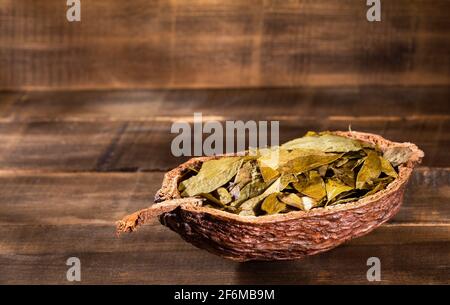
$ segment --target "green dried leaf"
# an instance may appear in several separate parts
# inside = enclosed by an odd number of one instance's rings
[[[259,155],[257,159],[259,167],[267,167],[275,169],[277,168],[280,162],[281,155],[284,155],[288,153],[288,151],[282,150],[281,151],[279,147],[274,147],[276,148],[264,149],[259,151]]]
[[[221,187],[217,189],[217,192],[219,196],[219,199],[222,204],[227,204],[231,202],[232,200],[232,198],[230,194],[225,188]]]
[[[357,151],[363,148],[360,142],[352,139],[340,136],[329,134],[324,134],[318,136],[314,135],[310,136],[307,136],[290,141],[282,145],[281,148],[288,149],[305,149],[316,150],[324,152],[342,152]]]
[[[255,161],[248,161],[243,163],[242,167],[240,167],[236,175],[234,182],[235,185],[239,185],[240,189],[241,188],[254,179],[254,178],[257,174],[257,165]]]
[[[335,177],[342,181],[343,182],[347,185],[353,187],[355,187],[355,175],[350,163],[349,162],[344,165],[340,167],[331,167]]]
[[[278,200],[277,194],[273,193],[266,198],[265,199],[261,206],[261,210],[265,211],[268,215],[280,213],[282,211],[286,209],[286,204]]]
[[[264,199],[271,194],[280,192],[280,188],[281,184],[280,182],[280,178],[279,178],[273,182],[263,193],[255,197],[253,197],[245,201],[239,206],[240,210],[240,211],[239,215],[252,216],[256,215],[255,214],[255,209],[258,204]]]
[[[198,195],[204,198],[213,203],[214,203],[219,206],[223,206],[223,203],[218,199],[210,193],[202,193]]]
[[[300,197],[298,195],[291,193],[287,193],[289,194],[280,194],[278,197],[282,202],[290,206],[300,209],[304,211],[308,211],[309,210],[316,205],[316,201],[306,196]]]
[[[398,176],[397,172],[395,170],[392,166],[390,162],[384,158],[380,156],[381,167],[381,171],[385,174],[394,178],[397,178]]]
[[[340,158],[343,154],[334,154],[324,153],[318,152],[306,151],[301,155],[294,159],[289,161],[281,167],[280,171],[285,174],[290,173],[297,175],[302,173],[319,167],[333,162]]]
[[[383,189],[387,186],[388,183],[385,181],[382,181],[378,182],[376,186],[364,195],[364,197],[369,196]]]
[[[378,178],[381,173],[381,162],[379,157],[376,152],[372,151],[368,151],[368,155],[365,160],[361,168],[358,173],[356,183],[356,188],[360,189],[364,189],[367,183],[370,183],[374,179]]]
[[[304,152],[299,150],[291,151],[281,149],[277,148],[273,148],[275,149],[266,150],[262,153],[258,159],[258,163],[260,170],[265,182],[270,181],[276,178],[280,175],[279,168],[282,165],[304,153]]]
[[[351,165],[352,163],[352,170],[354,170],[358,168],[358,167],[364,163],[367,157],[363,157],[363,158],[355,160],[350,160],[349,163],[352,162]]]
[[[265,182],[261,179],[254,179],[256,180],[252,181],[243,187],[239,192],[237,200],[236,200],[230,204],[233,206],[238,206],[242,203],[250,198],[256,197],[257,196],[261,194],[267,189],[270,184],[269,184]]]
[[[343,156],[335,162],[334,162],[333,166],[337,168],[338,168],[346,164],[350,161],[350,158],[349,158],[344,155],[345,156]]]
[[[251,183],[263,182],[262,177],[257,166],[256,159],[249,162],[245,162],[238,172],[235,178],[234,182],[230,187],[230,194],[234,200],[239,200],[240,195],[242,189],[244,194],[249,191],[253,189],[252,185],[248,186]],[[244,187],[248,187],[245,190]]]
[[[206,201],[204,205],[210,207],[218,209],[232,213],[236,213],[237,211],[235,207],[228,206],[224,204],[218,199],[210,193],[203,193],[198,195],[204,198],[208,200]],[[209,203],[213,203],[214,204],[209,204]]]
[[[315,200],[315,201],[319,201],[326,196],[326,191],[325,184],[322,178],[318,172],[314,171],[310,171],[305,179],[298,183],[293,183],[294,188],[299,192]]]
[[[204,162],[198,174],[182,182],[184,189],[182,196],[187,197],[198,195],[202,193],[209,193],[215,190],[231,180],[236,174],[242,163],[242,157],[228,157],[215,160],[211,160]]]
[[[314,131],[309,131],[302,137],[315,136],[319,136],[319,133],[318,133]]]
[[[370,185],[371,188],[373,188],[380,183],[384,183],[385,187],[386,186],[394,180],[394,178],[390,176],[386,176],[388,177],[381,177],[374,179]]]
[[[280,191],[285,189],[290,183],[294,183],[298,180],[296,176],[292,174],[285,174],[280,177]]]
[[[181,194],[186,188],[186,181],[188,180],[183,180],[185,181],[180,182],[178,186],[178,190]]]
[[[380,182],[386,182],[388,184],[392,182],[393,180],[394,182],[394,178],[390,176],[385,176],[387,177],[380,177],[373,180],[373,181],[374,184],[378,184]]]
[[[260,171],[265,182],[270,181],[278,177],[280,174],[278,171],[269,167],[260,167]]]
[[[340,194],[344,192],[351,191],[353,188],[347,185],[336,179],[328,179],[325,185],[326,187],[327,199],[328,203]]]

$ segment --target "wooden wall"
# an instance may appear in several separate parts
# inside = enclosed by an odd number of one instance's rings
[[[430,85],[448,85],[450,81],[450,0],[382,0],[382,22],[369,23],[365,17],[367,8],[365,0],[300,0],[296,1],[230,0],[135,0],[131,1],[107,0],[81,0],[81,22],[66,22],[66,0],[0,0],[0,89],[78,89],[101,88],[201,88],[368,85],[399,85],[403,86]]]

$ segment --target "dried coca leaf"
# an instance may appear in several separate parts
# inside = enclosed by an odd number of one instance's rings
[[[292,173],[297,175],[310,170],[333,162],[340,158],[343,154],[336,154],[324,153],[320,152],[306,151],[302,155],[295,158],[289,161],[280,169],[283,174]]]
[[[286,194],[282,194],[277,197],[284,203],[292,207],[294,207],[301,210],[306,211],[310,210],[312,207],[316,205],[316,201],[315,201],[311,198],[306,196],[300,197],[297,195],[293,193],[290,193]]]
[[[388,184],[394,180],[394,178],[390,176],[385,176],[387,177],[381,177],[377,178],[372,181],[374,185],[375,184],[378,184],[380,182],[386,182],[384,183]]]
[[[280,175],[280,171],[279,168],[287,163],[292,160],[306,154],[311,153],[318,153],[314,152],[297,149],[298,150],[289,150],[277,148],[272,149],[267,149],[263,151],[258,159],[258,162],[262,176],[266,182],[272,180]]]
[[[255,160],[252,161],[244,162],[242,166],[238,171],[235,178],[233,183],[230,185],[229,190],[231,196],[233,200],[238,200],[240,196],[241,190],[245,187],[251,182],[255,183],[256,182],[262,179],[261,175],[257,167],[257,164]],[[244,194],[253,188],[250,185],[247,189],[243,190]]]
[[[324,152],[342,152],[357,151],[363,148],[361,142],[345,137],[330,134],[316,135],[311,135],[307,134],[307,136],[301,138],[295,139],[284,144],[281,147],[285,149],[303,149],[316,150]]]
[[[280,177],[280,190],[283,190],[287,188],[290,183],[294,183],[298,181],[297,177],[293,174],[285,174]]]
[[[370,185],[369,192],[363,196],[367,196],[368,194],[372,194],[379,190],[383,189],[394,180],[394,178],[390,176],[385,177],[377,178],[373,180],[372,181]],[[373,191],[373,188],[377,188],[377,185],[379,188],[375,191]],[[380,188],[381,187],[383,188]]]
[[[236,213],[237,211],[235,207],[229,206],[225,204],[218,199],[213,195],[210,193],[203,193],[199,195],[207,200],[205,204],[206,205],[210,207],[226,211],[232,213]],[[208,203],[213,203],[211,204]]]
[[[270,181],[279,176],[277,169],[279,167],[281,154],[288,153],[286,152],[282,152],[277,147],[273,149],[266,149],[260,151],[260,155],[258,159],[258,165],[262,176],[265,182]]]
[[[394,178],[397,178],[398,176],[397,172],[395,170],[389,161],[384,158],[380,156],[381,167],[381,171],[385,174]]]
[[[209,193],[215,190],[231,180],[236,174],[242,163],[242,157],[228,157],[215,160],[210,160],[205,162],[196,176],[194,176],[182,182],[184,190],[181,195],[184,197],[189,197],[204,193]]]
[[[361,150],[357,151],[352,151],[344,154],[343,157],[345,159],[352,160],[364,158],[367,154],[366,154],[365,150]]]
[[[385,188],[389,183],[390,182],[385,181],[381,181],[377,183],[375,187],[366,193],[364,197],[367,196],[369,196]]]
[[[300,209],[303,207],[302,198],[297,195],[293,193],[281,193],[278,195],[278,199],[282,201],[282,202],[286,204],[297,208]]]
[[[379,157],[376,152],[372,151],[368,151],[368,154],[361,168],[358,173],[356,183],[356,188],[361,189],[365,188],[366,184],[370,182],[374,179],[379,177],[381,173],[381,162]]]
[[[217,192],[219,196],[219,201],[223,204],[227,204],[231,202],[232,200],[232,198],[230,194],[225,188],[221,187],[217,189]]]
[[[278,200],[277,194],[273,193],[266,198],[265,199],[261,206],[261,210],[265,211],[268,215],[280,213],[282,211],[286,209],[286,204]]]
[[[263,193],[265,189],[269,186],[268,183],[267,183],[260,179],[254,179],[256,180],[252,181],[246,185],[239,191],[238,199],[234,202],[230,205],[237,206],[248,199],[259,195]]]
[[[310,171],[308,174],[306,179],[299,183],[293,183],[294,188],[299,192],[307,196],[312,198],[316,201],[319,201],[326,196],[326,191],[325,184],[321,176],[318,172],[314,171]]]
[[[255,216],[255,209],[258,204],[264,199],[268,196],[272,194],[277,193],[281,191],[280,186],[281,186],[280,179],[279,177],[278,179],[273,182],[263,193],[259,195],[249,199],[244,202],[239,206],[240,210],[239,215],[250,216]]]
[[[272,168],[268,167],[260,167],[260,171],[265,182],[270,181],[274,179],[275,178],[277,178],[280,174],[278,171]]]
[[[366,158],[367,157],[362,157],[364,158],[349,161],[349,163],[352,162],[352,170],[354,170],[358,168],[359,166],[363,164]]]
[[[342,193],[345,192],[352,190],[353,188],[336,179],[328,179],[326,183],[325,182],[327,197],[327,201],[329,202]]]
[[[346,164],[350,161],[350,157],[349,159],[345,154],[344,156],[341,156],[343,157],[339,159],[332,165],[337,168],[341,167]],[[327,166],[326,168],[328,168]]]
[[[352,166],[352,162],[347,162],[347,163],[340,167],[336,167],[332,166],[331,168],[334,174],[334,176],[343,182],[347,185],[353,187],[355,186],[355,175]]]
[[[256,174],[257,168],[256,163],[253,161],[248,161],[243,163],[242,167],[240,167],[236,175],[234,182],[235,185],[239,185],[240,189],[241,188],[251,181]]]

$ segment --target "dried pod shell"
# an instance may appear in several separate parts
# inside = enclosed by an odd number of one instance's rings
[[[412,151],[407,162],[399,166],[399,175],[387,188],[357,201],[338,205],[316,208],[306,211],[293,211],[288,213],[262,216],[241,216],[216,209],[202,206],[200,198],[181,198],[177,185],[184,171],[188,168],[198,166],[203,162],[221,156],[193,158],[166,174],[161,188],[155,198],[156,204],[147,209],[135,213],[118,222],[118,232],[133,231],[137,226],[157,216],[161,223],[179,234],[187,241],[198,247],[226,258],[238,261],[259,260],[281,260],[298,259],[329,250],[351,239],[368,233],[394,216],[400,208],[405,188],[414,166],[422,161],[424,154],[417,146],[411,143],[398,143],[389,141],[377,135],[353,131],[345,132],[336,131],[334,134],[352,138],[377,145],[383,151],[395,147],[407,147]]]

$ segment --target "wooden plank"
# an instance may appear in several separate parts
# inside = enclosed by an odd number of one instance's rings
[[[33,173],[11,171],[11,172],[0,172],[1,189],[0,212],[0,224],[47,224],[51,225],[86,224],[107,224],[113,227],[115,221],[120,219],[125,215],[142,208],[150,206],[153,202],[154,195],[161,185],[164,173],[160,172],[151,173]]]
[[[160,172],[114,173],[41,173],[17,171],[0,171],[1,194],[0,199],[0,225],[51,225],[60,226],[97,224],[114,226],[114,222],[125,215],[146,207],[152,204],[154,195],[161,185],[164,173]],[[431,168],[421,167],[415,170],[405,195],[404,203],[400,211],[390,223],[392,225],[434,225],[445,224],[450,225],[450,206],[446,203],[450,202],[450,168]]]
[[[450,108],[449,104],[450,90],[448,86],[423,87],[371,86],[357,86],[355,87],[344,87],[264,89],[188,90],[97,90],[91,91],[25,92],[20,100],[15,103],[10,111],[0,112],[0,119],[4,122],[91,121],[174,121],[181,118],[186,118],[192,120],[193,112],[201,112],[206,117],[234,120],[241,119],[268,119],[276,117],[285,120],[302,120],[310,117],[352,121],[376,119],[389,121],[416,120],[430,119],[435,120],[450,119]],[[0,97],[0,108],[11,104],[10,99]]]
[[[450,168],[432,168],[420,167],[414,171],[405,194],[404,203],[400,211],[392,221],[396,223],[424,223],[450,223],[450,212],[444,206],[450,202]]]
[[[34,169],[54,171],[88,171],[95,170],[106,171],[129,170],[165,170],[175,167],[189,157],[175,157],[171,152],[171,142],[177,134],[170,134],[171,121],[129,122],[57,122],[0,123],[0,169],[18,169],[27,170]],[[450,134],[446,132],[450,127],[450,119],[436,120],[425,118],[414,120],[387,120],[376,117],[360,120],[327,118],[311,116],[298,120],[280,120],[280,143],[300,136],[309,130],[347,130],[351,124],[352,129],[380,134],[388,139],[396,141],[406,141],[416,143],[426,154],[423,164],[427,166],[449,167],[448,153],[450,146]]]
[[[64,264],[68,257],[76,256],[80,258],[82,283],[87,284],[139,283],[154,284],[323,284],[335,283],[346,284],[366,283],[367,259],[374,256],[381,259],[381,283],[388,284],[432,284],[448,284],[450,267],[448,259],[450,248],[450,226],[422,227],[395,227],[383,226],[366,236],[352,241],[334,250],[299,261],[256,263],[239,263],[231,262],[197,249],[163,227],[147,226],[137,234],[127,235],[117,239],[109,226],[99,225],[70,226],[0,225],[1,238],[0,245],[0,284],[22,283],[33,284],[54,283],[67,283],[65,276],[68,267]]]
[[[122,132],[125,125],[120,123],[110,123],[106,124],[98,123],[71,124],[47,123],[42,123],[36,122],[25,124],[0,124],[0,137],[2,144],[0,148],[0,168],[22,168],[79,170],[96,169],[98,163],[107,163],[112,152],[116,148],[115,143]]]
[[[25,93],[21,92],[16,92],[0,91],[0,120],[13,116],[14,109],[20,104],[21,100],[25,97]]]
[[[400,0],[383,2],[381,22],[370,23],[366,19],[367,5],[359,0],[281,1],[244,0],[222,1],[150,1],[146,0],[124,1],[91,1],[82,4],[82,22],[67,22],[65,17],[67,6],[59,0],[40,1],[4,0],[0,12],[0,64],[0,88],[46,89],[51,88],[196,88],[257,87],[310,85],[314,86],[367,84],[428,85],[448,85],[450,61],[449,57],[450,43],[448,39],[450,24],[447,14],[450,4],[445,0]]]

